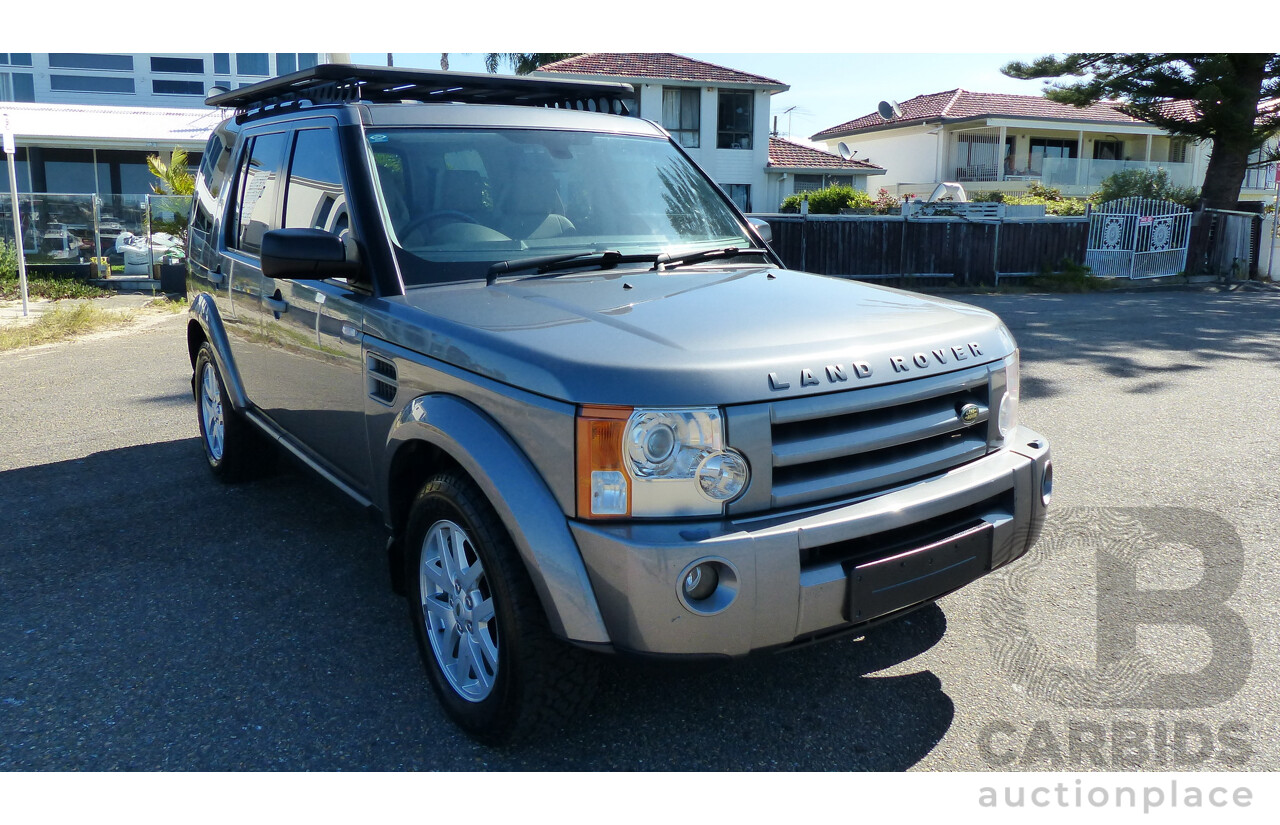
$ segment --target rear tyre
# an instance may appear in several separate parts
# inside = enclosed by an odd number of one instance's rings
[[[254,429],[232,406],[210,344],[206,342],[201,345],[195,364],[193,383],[202,443],[208,465],[215,476],[223,482],[232,483],[249,479],[259,474],[269,463],[270,449]]]
[[[559,727],[588,703],[596,684],[596,664],[592,656],[555,638],[519,554],[489,502],[467,478],[446,472],[429,480],[411,508],[406,535],[406,581],[411,619],[429,681],[448,716],[474,739],[497,746],[521,739],[534,732]]]

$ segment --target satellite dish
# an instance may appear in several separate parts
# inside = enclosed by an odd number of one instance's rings
[[[840,155],[846,161],[851,160],[856,153],[856,151],[851,149],[845,142],[839,142],[837,148]]]
[[[899,105],[896,101],[888,100],[882,100],[878,105],[878,114],[882,119],[887,121],[897,117],[901,117],[902,113]]]
[[[965,190],[961,184],[956,182],[943,182],[938,184],[926,200],[926,202],[931,203],[947,200],[958,203],[963,203],[968,202]]]

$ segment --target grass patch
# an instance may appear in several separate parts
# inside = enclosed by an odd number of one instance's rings
[[[189,306],[185,298],[173,299],[161,296],[154,299],[145,304],[144,308],[150,310],[155,310],[162,313],[177,314],[184,313],[188,310]]]
[[[32,300],[44,299],[57,300],[72,298],[92,298],[103,297],[113,294],[111,290],[99,287],[70,278],[57,278],[28,274],[28,297]],[[21,300],[21,295],[19,279],[16,274],[6,273],[0,275],[0,300]]]
[[[106,310],[87,302],[65,307],[59,306],[41,315],[35,320],[27,323],[7,324],[0,328],[0,351],[59,342],[84,334],[123,326],[132,321],[137,313],[132,311]]]

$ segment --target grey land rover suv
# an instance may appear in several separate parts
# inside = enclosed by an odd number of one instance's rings
[[[1017,423],[1019,361],[1013,338],[996,316],[963,304],[786,269],[769,247],[768,225],[748,220],[660,127],[635,116],[632,87],[613,84],[324,65],[210,98],[232,112],[214,132],[202,159],[189,234],[189,350],[200,429],[209,468],[228,483],[253,477],[273,447],[293,456],[370,511],[386,529],[388,559],[405,596],[427,674],[448,716],[482,741],[501,742],[564,719],[588,699],[600,653],[679,657],[734,657],[862,630],[933,601],[1024,554],[1040,533],[1053,483],[1047,442]]]

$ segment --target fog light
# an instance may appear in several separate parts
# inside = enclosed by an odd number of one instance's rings
[[[1053,480],[1053,471],[1052,464],[1048,463],[1045,467],[1042,479],[1042,501],[1046,508],[1049,504],[1052,496]]]
[[[704,617],[716,615],[727,609],[735,600],[740,589],[738,573],[732,563],[722,558],[711,557],[694,560],[683,569],[675,583],[675,590],[681,604],[693,614]]]
[[[683,584],[685,599],[696,602],[704,600],[714,593],[719,583],[719,575],[714,565],[710,563],[704,563],[696,566],[686,574]]]

